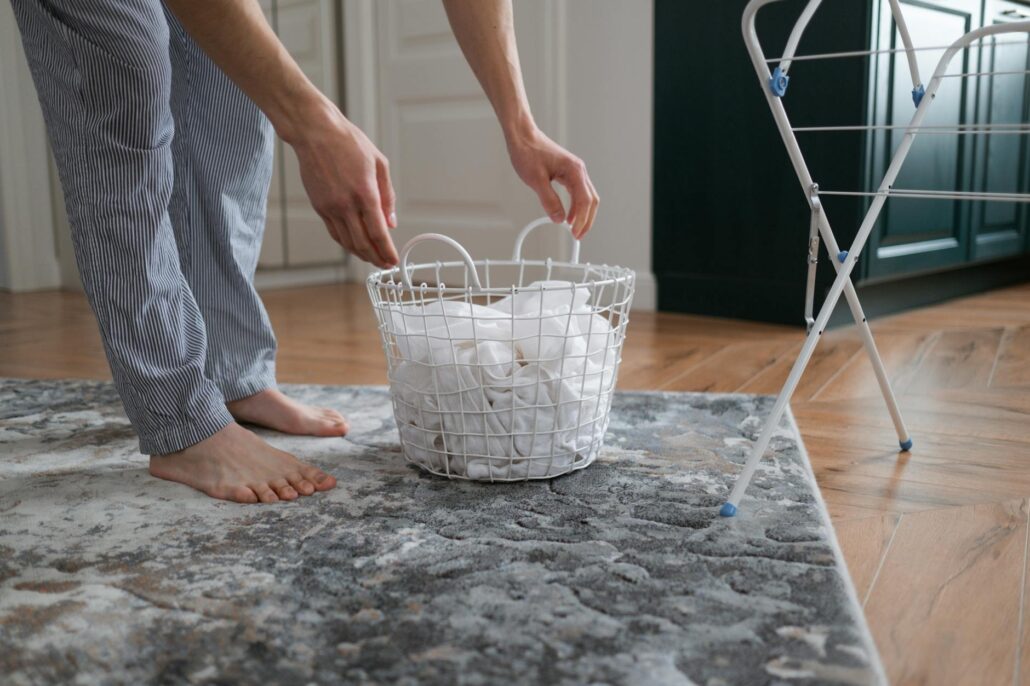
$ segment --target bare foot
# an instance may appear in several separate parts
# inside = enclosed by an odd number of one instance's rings
[[[150,457],[150,472],[153,476],[186,484],[215,498],[244,503],[267,503],[295,499],[300,495],[308,495],[333,488],[336,484],[335,478],[315,467],[302,462],[290,454],[276,449],[251,432],[232,422],[212,436],[180,452]]]
[[[344,436],[349,428],[345,418],[340,413],[330,409],[305,405],[289,398],[276,389],[267,389],[248,397],[227,403],[227,408],[236,420],[291,434],[319,436]]]

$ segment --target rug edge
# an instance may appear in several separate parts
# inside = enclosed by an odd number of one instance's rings
[[[889,684],[881,658],[855,587],[827,507],[813,469],[810,457],[800,429],[792,410],[789,405],[786,409],[786,418],[798,437],[798,449],[804,459],[804,469],[806,477],[809,481],[820,512],[822,523],[828,533],[827,537],[835,559],[844,579],[847,597],[857,618],[861,619],[862,638],[871,657],[870,663],[880,683],[885,686]]]

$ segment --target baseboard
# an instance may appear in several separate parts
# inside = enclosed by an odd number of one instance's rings
[[[804,282],[776,282],[687,274],[659,275],[658,310],[785,324],[803,328]],[[875,283],[859,283],[856,288],[868,319],[884,316],[1030,280],[1030,255],[1010,259]],[[828,328],[851,324],[853,320],[843,297],[829,320]],[[816,314],[825,294],[825,288],[816,294]]]
[[[281,288],[287,288],[344,282],[348,280],[348,269],[343,263],[339,264],[299,268],[281,269],[259,269],[255,277],[255,285],[258,290]]]
[[[664,274],[658,276],[657,310],[787,324],[803,325],[804,285],[791,282],[774,282],[767,280],[692,274]]]
[[[658,299],[658,286],[657,281],[653,273],[649,271],[637,271],[636,275],[634,296],[631,310],[640,311],[653,311],[657,309]]]

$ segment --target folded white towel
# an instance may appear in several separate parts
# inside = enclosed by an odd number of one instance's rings
[[[502,479],[544,477],[568,472],[576,463],[593,461],[605,430],[615,367],[615,333],[606,319],[590,310],[588,289],[569,282],[550,281],[531,284],[528,292],[516,293],[487,306],[438,299],[423,305],[396,306],[389,316],[401,361],[393,368],[391,378],[397,420],[407,457],[433,470],[476,479]]]

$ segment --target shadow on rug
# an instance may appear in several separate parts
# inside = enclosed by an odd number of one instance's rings
[[[292,396],[345,409],[353,430],[347,439],[310,439],[267,434],[271,442],[335,474],[340,486],[325,494],[270,506],[217,502],[179,485],[150,478],[111,385],[91,382],[0,381],[0,673],[5,683],[162,682],[561,684],[602,683],[641,684],[878,683],[882,675],[792,421],[784,423],[736,518],[721,519],[717,511],[772,400],[754,396],[623,392],[616,396],[605,451],[589,469],[549,481],[502,485],[449,482],[407,466],[400,451],[386,390],[372,387],[286,387]]]

